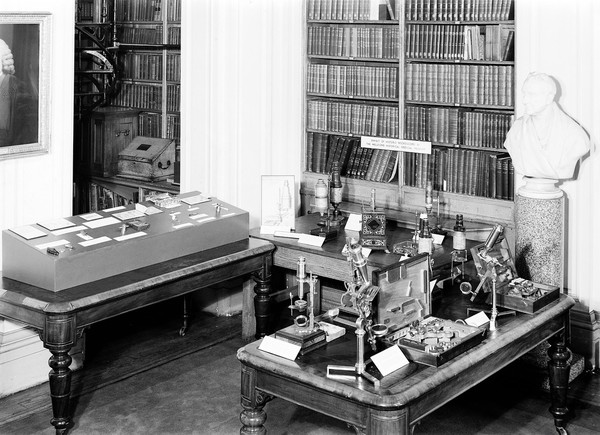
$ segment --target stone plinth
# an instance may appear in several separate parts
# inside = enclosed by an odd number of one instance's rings
[[[563,287],[564,255],[564,192],[556,186],[556,180],[530,178],[526,178],[526,184],[517,191],[515,215],[516,232],[515,261],[518,275],[523,278],[531,280],[535,282]]]

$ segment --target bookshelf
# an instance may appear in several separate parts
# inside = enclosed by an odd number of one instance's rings
[[[155,1],[137,0],[115,0],[115,31],[122,67],[121,91],[111,103],[114,106],[139,109],[138,134],[144,136],[175,139],[177,144],[177,160],[179,160],[180,114],[180,81],[181,57],[180,53],[181,29],[181,0],[159,0]]]
[[[360,1],[307,0],[305,4],[306,32],[305,109],[306,119],[303,181],[301,191],[304,211],[310,209],[314,186],[318,179],[327,178],[334,160],[338,160],[345,187],[345,196],[348,200],[360,202],[364,198],[370,198],[371,186],[377,186],[379,202],[383,201],[388,208],[397,202],[398,188],[397,151],[361,147],[361,137],[399,138],[401,126],[400,112],[401,80],[400,59],[402,33],[392,5],[388,8],[385,2]]]
[[[98,206],[98,198],[108,197],[103,193],[120,184],[121,188],[113,190],[113,196],[117,198],[133,196],[118,194],[124,189],[131,191],[130,180],[118,176],[117,169],[118,154],[137,136],[174,139],[176,143],[176,163],[180,156],[180,82],[181,0],[78,0],[76,26],[89,28],[93,25],[102,31],[92,31],[92,36],[102,34],[103,48],[99,55],[113,60],[117,84],[109,95],[85,112],[80,111],[75,130],[76,144],[74,176],[76,184],[74,211],[80,214]],[[102,195],[98,195],[98,177],[110,178],[110,183],[104,183]],[[76,50],[81,50],[81,37],[76,42]],[[179,187],[173,186],[171,190],[176,191]]]
[[[431,154],[397,152],[397,169],[384,176],[386,163],[381,157],[384,151],[362,149],[367,165],[358,176],[348,170],[344,179],[344,202],[368,205],[372,187],[377,190],[378,205],[397,215],[397,211],[420,211],[424,208],[426,183],[430,180],[439,196],[440,210],[451,228],[456,213],[462,213],[468,222],[499,222],[512,227],[513,203],[513,171],[509,156],[502,143],[514,117],[514,9],[512,0],[472,0],[461,2],[442,0],[351,1],[337,0],[307,0],[306,5],[306,137],[304,149],[305,163],[302,190],[304,210],[310,210],[314,183],[328,175],[329,160],[336,157],[335,151],[341,139],[359,144],[361,136],[376,136],[431,143]],[[381,123],[390,119],[384,110],[393,111],[393,121],[387,126]]]

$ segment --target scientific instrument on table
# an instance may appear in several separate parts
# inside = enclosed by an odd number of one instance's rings
[[[296,275],[298,286],[298,299],[294,300],[294,295],[290,291],[290,303],[289,307],[292,318],[297,310],[299,314],[294,319],[295,331],[301,336],[313,333],[319,330],[319,326],[315,321],[314,309],[315,305],[314,301],[316,294],[316,285],[318,277],[311,273],[307,275],[306,268],[306,262],[305,257],[300,256],[297,265],[297,271]],[[308,284],[308,290],[305,294],[305,288]],[[304,298],[306,293],[306,301]]]
[[[457,214],[454,228],[453,239],[453,250],[451,254],[451,278],[453,287],[457,288],[464,294],[471,294],[472,290],[471,278],[465,271],[465,264],[468,258],[468,252],[466,246],[466,230],[464,226],[463,218],[463,214]]]
[[[365,336],[367,341],[375,352],[377,337],[385,335],[387,328],[382,325],[373,325],[373,301],[379,291],[379,287],[373,285],[369,278],[366,259],[362,253],[362,246],[355,238],[347,238],[348,260],[352,267],[353,281],[345,283],[346,291],[342,296],[341,301],[342,306],[355,308],[358,318],[356,319],[357,361],[354,367],[348,366],[328,365],[327,370],[327,376],[361,376],[375,383],[375,378],[365,371],[366,367],[365,358]]]
[[[484,288],[486,283],[491,280],[492,305],[490,323],[490,331],[495,331],[497,328],[497,317],[500,315],[513,315],[516,313],[512,310],[499,313],[497,305],[497,284],[502,274],[501,282],[509,281],[513,278],[512,273],[512,267],[506,264],[502,257],[491,255],[491,251],[504,231],[504,227],[498,223],[492,230],[487,239],[482,249],[478,250],[477,257],[485,267],[485,271],[477,269],[480,276],[480,283],[476,289],[472,294],[471,301],[474,301],[481,288]],[[505,261],[512,261],[510,258]]]
[[[345,219],[340,210],[339,207],[342,201],[342,193],[343,187],[341,179],[339,161],[333,161],[330,177],[329,188],[329,201],[333,208],[330,219],[330,225],[333,227],[338,227],[342,225]]]
[[[386,227],[386,216],[384,212],[376,209],[376,190],[372,188],[371,192],[370,205],[367,209],[363,208],[361,217],[362,221],[360,235],[362,244],[366,247],[377,250],[387,250]]]
[[[442,225],[440,222],[440,207],[442,204],[440,197],[439,191],[438,190],[434,199],[433,192],[433,186],[431,181],[428,181],[426,186],[425,209],[426,214],[428,219],[431,226],[431,233],[436,234],[445,235],[447,232],[442,229]],[[435,216],[435,225],[432,225],[434,217],[433,214],[433,202],[437,203],[437,208]]]
[[[415,216],[416,220],[412,240],[400,242],[394,245],[393,252],[410,257],[420,253],[426,253],[432,256],[434,249],[434,241],[433,234],[445,235],[447,233],[442,230],[439,221],[440,208],[439,192],[437,199],[438,207],[436,219],[436,224],[433,228],[431,224],[433,217],[433,190],[431,181],[428,181],[426,186],[425,205],[425,212],[415,212]]]
[[[330,200],[330,194],[329,179],[327,183],[322,179],[318,179],[315,185],[314,203],[314,207],[321,216],[318,227],[310,230],[310,234],[317,236],[324,237],[326,241],[337,238],[338,230],[332,224],[332,219],[329,206]]]

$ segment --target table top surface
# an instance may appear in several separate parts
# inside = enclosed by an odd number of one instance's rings
[[[424,396],[433,394],[437,391],[446,391],[448,395],[458,394],[492,374],[562,329],[563,317],[574,304],[572,297],[561,294],[559,298],[533,315],[519,313],[515,316],[502,316],[498,318],[498,330],[488,332],[486,338],[479,344],[437,368],[412,362],[382,379],[380,388],[375,388],[367,379],[343,380],[326,378],[327,365],[355,366],[356,360],[356,340],[354,331],[348,329],[345,335],[310,353],[303,355],[292,361],[258,350],[261,340],[253,342],[238,350],[238,358],[244,365],[255,368],[261,373],[265,373],[297,383],[307,385],[317,391],[326,391],[340,397],[349,398],[365,405],[388,409],[403,407]],[[467,297],[453,295],[452,300],[461,299],[453,308],[444,300],[441,304],[442,309],[434,313],[439,317],[454,320],[465,317],[465,306],[472,306]]]
[[[301,252],[314,253],[334,259],[347,260],[342,250],[346,242],[346,237],[353,237],[357,238],[359,233],[355,231],[346,231],[343,227],[339,229],[337,237],[324,243],[321,247],[298,243],[297,239],[285,237],[278,237],[271,234],[260,234],[260,228],[250,229],[250,237],[268,241],[279,247],[289,248]],[[453,249],[453,242],[452,235],[449,231],[441,245],[434,245],[433,268],[448,266],[451,261],[451,253]],[[394,244],[412,239],[414,229],[404,228],[393,224],[386,227],[386,233],[388,249],[391,251]],[[367,259],[369,266],[379,268],[394,264],[401,260],[401,255],[378,250],[372,250]],[[297,218],[295,222],[295,233],[309,234],[311,229],[316,228],[320,218],[319,213],[312,213]],[[467,240],[467,249],[481,242]]]
[[[112,300],[125,298],[150,288],[159,286],[214,270],[227,265],[252,258],[270,255],[274,248],[271,243],[261,240],[249,238],[236,242],[148,266],[56,292],[51,291],[1,276],[0,299],[0,310],[3,303],[43,312],[66,313]]]

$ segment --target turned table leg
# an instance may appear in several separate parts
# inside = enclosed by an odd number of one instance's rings
[[[53,417],[50,422],[55,428],[57,434],[65,434],[72,424],[72,420],[70,412],[71,374],[70,366],[72,359],[69,353],[70,349],[76,344],[76,334],[75,321],[74,317],[65,316],[67,317],[50,317],[46,319],[44,330],[42,332],[42,339],[46,348],[49,349],[52,355],[49,360],[49,365],[52,370],[49,374],[49,382],[53,413]]]
[[[53,369],[49,374],[50,391],[53,411],[53,417],[50,422],[55,428],[57,434],[64,434],[72,424],[69,405],[70,399],[71,373],[70,366],[72,359],[69,353],[69,349],[57,351],[51,351],[52,355],[49,360],[49,366]]]
[[[270,312],[269,308],[270,302],[271,282],[270,257],[264,259],[263,267],[260,273],[253,276],[256,283],[255,288],[255,296],[254,301],[256,324],[256,329],[255,338],[258,339],[263,337],[268,334]]]
[[[256,370],[242,365],[241,374],[241,403],[243,410],[240,415],[240,420],[242,424],[240,431],[240,435],[266,435],[267,432],[264,426],[267,416],[264,407],[267,402],[274,398],[256,389]]]
[[[568,384],[570,371],[570,365],[568,361],[570,357],[570,352],[567,348],[564,333],[553,337],[549,340],[550,346],[548,353],[550,360],[548,364],[550,386],[551,398],[551,406],[549,410],[554,418],[556,430],[560,434],[566,434],[565,424],[568,412],[567,401]]]

